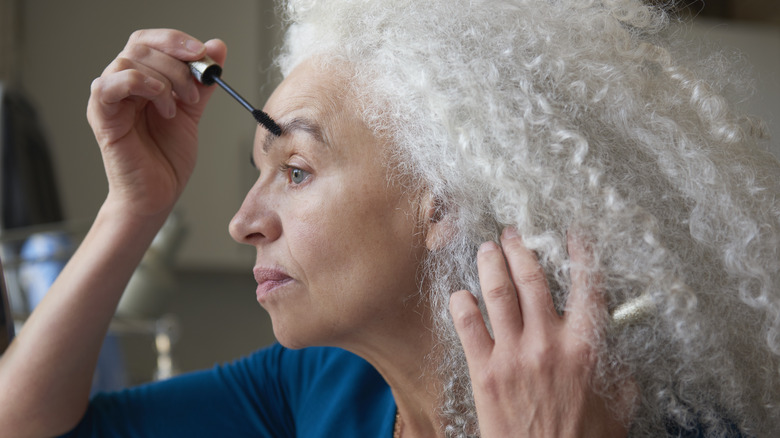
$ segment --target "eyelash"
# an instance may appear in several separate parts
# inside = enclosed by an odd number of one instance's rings
[[[306,182],[311,174],[307,171],[298,167],[290,165],[286,163],[280,166],[281,171],[286,174],[289,183],[294,185],[299,186]],[[298,171],[302,172],[306,174],[303,179],[299,182],[294,182],[292,174],[294,171]]]

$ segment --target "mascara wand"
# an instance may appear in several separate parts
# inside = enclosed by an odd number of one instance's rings
[[[200,83],[209,86],[216,83],[250,112],[258,123],[264,127],[274,135],[279,137],[282,133],[282,129],[270,116],[263,111],[255,108],[243,98],[221,79],[222,69],[214,60],[207,56],[203,58],[188,63],[192,74]]]

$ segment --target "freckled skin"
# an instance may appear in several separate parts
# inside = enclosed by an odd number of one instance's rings
[[[294,129],[269,142],[265,151],[267,130],[257,129],[253,158],[261,174],[231,224],[231,234],[237,241],[255,246],[257,250],[257,266],[282,268],[293,280],[259,300],[271,316],[276,337],[284,345],[297,348],[312,345],[334,345],[356,350],[406,332],[418,334],[423,324],[420,313],[409,310],[404,300],[418,291],[418,274],[425,249],[424,237],[420,231],[417,197],[389,183],[384,158],[386,146],[362,123],[349,103],[341,77],[304,62],[279,86],[267,103],[265,111],[283,126],[296,119],[304,119],[321,127],[324,144],[307,130]],[[279,166],[291,166],[304,170],[305,177],[299,185],[291,180],[289,171]]]

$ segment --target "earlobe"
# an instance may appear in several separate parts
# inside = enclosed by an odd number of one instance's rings
[[[430,251],[435,251],[441,249],[450,240],[453,230],[453,226],[450,216],[447,211],[443,201],[439,198],[427,193],[423,198],[422,206],[421,210],[423,223],[426,231],[425,240],[426,247]]]
[[[445,215],[441,221],[434,222],[429,225],[425,240],[426,246],[429,251],[437,251],[444,247],[450,240],[454,231],[454,228],[449,217]]]

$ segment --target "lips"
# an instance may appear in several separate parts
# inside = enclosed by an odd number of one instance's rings
[[[259,302],[265,299],[276,289],[294,280],[282,270],[277,268],[272,268],[256,267],[253,271],[255,279],[258,285],[257,290],[257,298]]]

